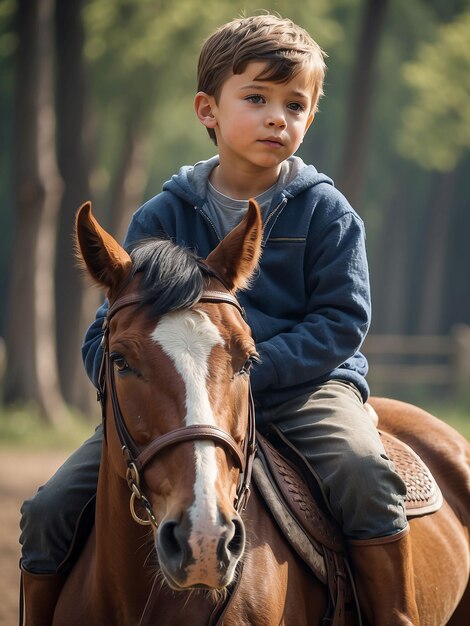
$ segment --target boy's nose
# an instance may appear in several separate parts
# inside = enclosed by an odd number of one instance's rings
[[[281,113],[273,113],[267,117],[266,121],[266,125],[270,127],[277,127],[284,128],[286,125],[286,121],[285,116]]]

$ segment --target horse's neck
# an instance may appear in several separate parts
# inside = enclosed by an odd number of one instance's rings
[[[127,608],[134,605],[137,611],[141,611],[150,591],[152,580],[152,570],[144,565],[153,547],[153,540],[150,529],[138,526],[132,519],[129,509],[130,490],[127,485],[111,468],[106,458],[101,463],[97,492],[95,529],[96,533],[95,556],[95,583],[103,602],[125,604]],[[103,599],[103,592],[108,597]]]

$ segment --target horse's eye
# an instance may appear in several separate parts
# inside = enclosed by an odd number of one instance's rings
[[[255,362],[258,362],[259,359],[258,359],[257,355],[251,355],[246,361],[241,369],[239,373],[242,374],[249,375],[250,371],[252,367]]]
[[[129,371],[131,369],[127,362],[123,356],[118,354],[114,354],[116,355],[112,355],[112,357],[113,363],[116,369],[119,373],[125,373]]]
[[[250,371],[252,367],[253,363],[251,359],[248,359],[243,366],[241,370],[241,373],[244,374],[249,374]]]

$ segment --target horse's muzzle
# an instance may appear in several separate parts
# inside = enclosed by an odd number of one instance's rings
[[[157,552],[161,570],[170,587],[176,590],[205,587],[205,588],[222,589],[232,582],[237,564],[245,548],[245,530],[244,525],[239,515],[235,513],[231,519],[226,519],[220,514],[220,522],[216,527],[193,529],[186,514],[180,521],[174,520],[164,520],[159,528],[157,542]]]

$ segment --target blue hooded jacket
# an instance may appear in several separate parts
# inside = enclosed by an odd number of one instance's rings
[[[284,189],[276,189],[270,208],[264,220],[263,250],[259,267],[248,291],[237,294],[244,309],[262,362],[252,369],[252,387],[257,408],[270,407],[306,393],[316,385],[332,378],[354,383],[365,401],[370,393],[366,382],[367,362],[359,350],[370,324],[370,294],[363,222],[328,177],[319,173],[312,165],[306,165],[297,157],[292,157],[298,174]],[[150,237],[169,238],[178,244],[193,249],[204,259],[219,243],[220,237],[205,208],[207,182],[210,171],[218,162],[218,156],[207,161],[183,168],[163,185],[163,191],[137,210],[131,221],[124,245],[129,251],[137,241]],[[87,373],[96,386],[101,356],[101,325],[108,306],[105,302],[86,334],[82,352]]]

